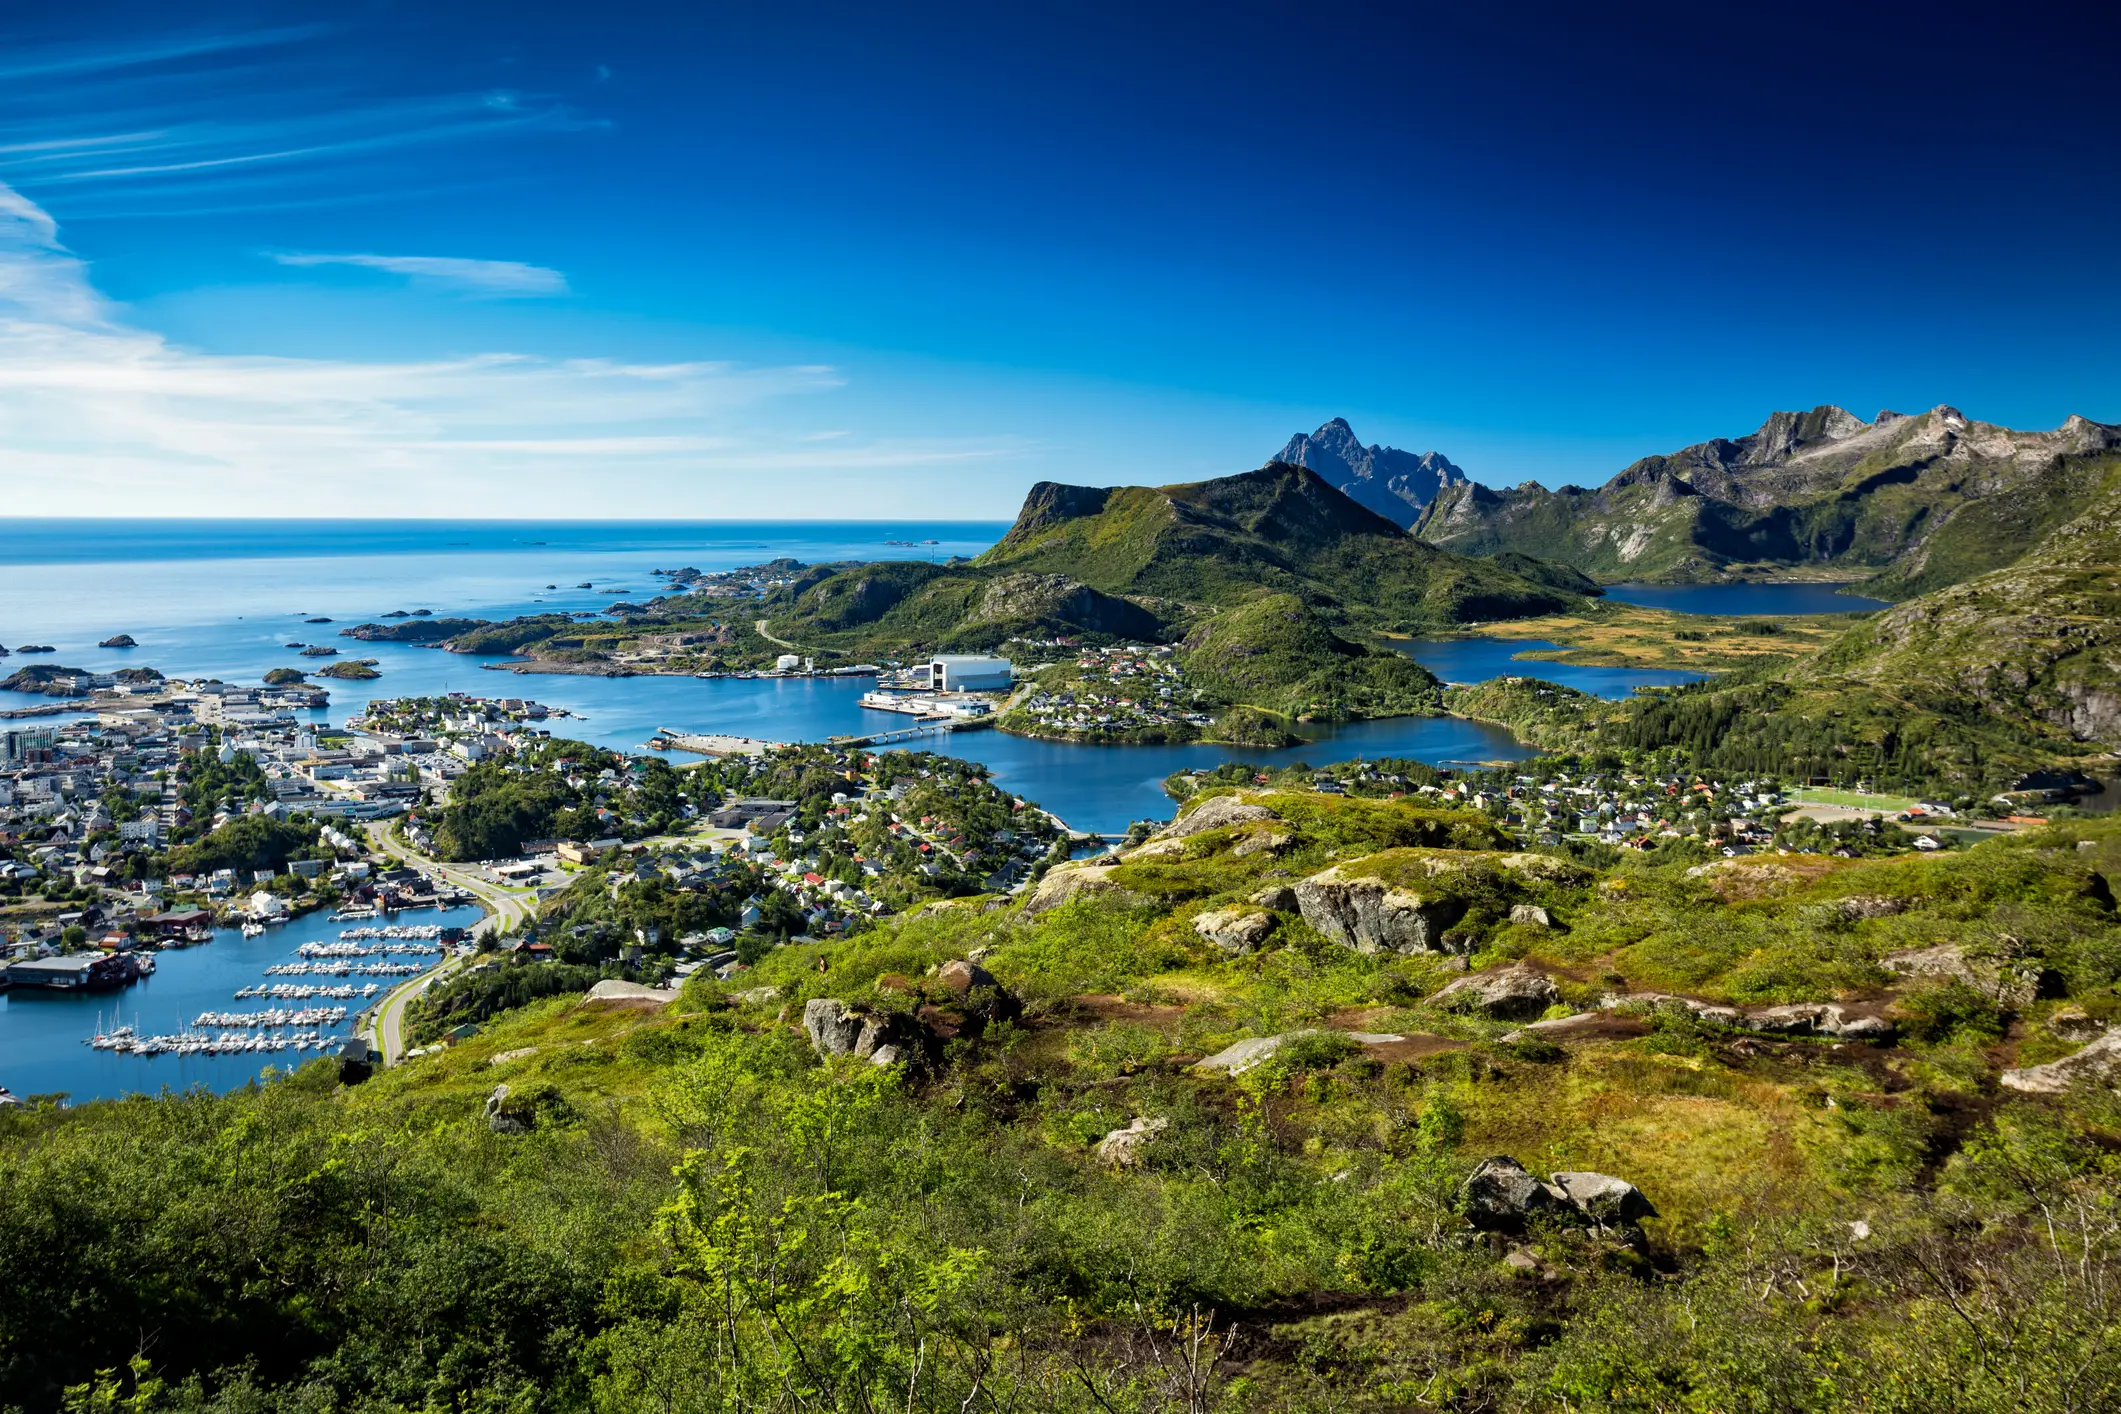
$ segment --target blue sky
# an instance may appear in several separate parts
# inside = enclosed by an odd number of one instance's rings
[[[1949,402],[1986,421],[2050,428],[2072,413],[2121,422],[2115,159],[2121,120],[2088,56],[2111,52],[2115,23],[2022,5],[2000,13],[1928,7],[1550,7],[1009,5],[78,4],[0,17],[0,431],[15,514],[1011,515],[1030,481],[1175,481],[1256,465],[1291,433],[1346,414],[1366,439],[1445,452],[1483,481],[1597,482],[1636,456],[1754,427],[1773,409],[1836,401],[1864,415]]]

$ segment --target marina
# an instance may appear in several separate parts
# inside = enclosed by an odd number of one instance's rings
[[[403,978],[425,973],[441,959],[443,929],[469,928],[481,915],[475,906],[397,914],[401,922],[362,930],[375,936],[341,937],[354,930],[318,912],[247,939],[235,928],[216,929],[206,944],[153,955],[158,967],[122,993],[77,993],[29,987],[0,992],[0,1078],[18,1096],[64,1093],[76,1101],[199,1086],[220,1092],[254,1081],[270,1066],[290,1066],[334,1050],[352,1034],[360,1013]],[[310,958],[302,956],[304,946],[408,950]],[[312,993],[274,991],[275,987],[316,988]]]

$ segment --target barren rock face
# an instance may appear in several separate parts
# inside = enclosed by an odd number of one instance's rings
[[[1377,878],[1346,877],[1338,867],[1299,881],[1294,891],[1303,919],[1322,934],[1359,951],[1409,953],[1442,951],[1443,933],[1463,917],[1468,907],[1463,901],[1394,887]]]

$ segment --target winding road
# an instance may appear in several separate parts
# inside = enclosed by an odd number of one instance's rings
[[[503,888],[473,874],[463,866],[441,863],[421,854],[390,833],[388,822],[374,822],[365,827],[373,847],[405,864],[438,877],[473,895],[490,912],[471,931],[473,936],[508,931],[536,915],[535,893]],[[439,967],[392,990],[375,1009],[370,1025],[370,1043],[381,1055],[385,1065],[395,1064],[404,1054],[403,1021],[406,1005],[433,983],[467,964],[469,954],[446,959]]]

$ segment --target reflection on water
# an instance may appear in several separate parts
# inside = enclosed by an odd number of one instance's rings
[[[1630,696],[1637,687],[1672,686],[1700,680],[1706,675],[1687,671],[1630,667],[1586,667],[1515,656],[1524,652],[1557,650],[1560,645],[1538,640],[1473,638],[1444,640],[1384,641],[1419,661],[1447,683],[1474,683],[1504,676],[1534,676],[1601,697],[1619,699]]]

